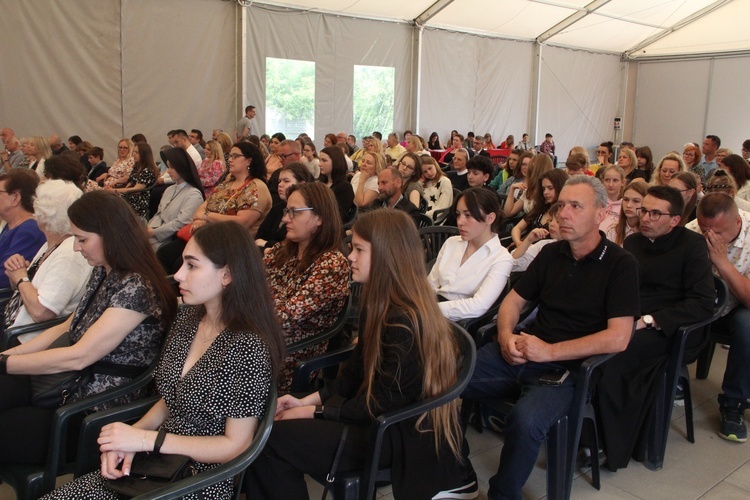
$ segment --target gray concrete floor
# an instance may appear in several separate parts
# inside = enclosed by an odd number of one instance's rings
[[[615,473],[604,470],[601,475],[601,491],[592,488],[588,469],[578,471],[573,484],[572,497],[576,499],[598,498],[603,499],[722,499],[750,499],[750,443],[736,444],[722,440],[718,435],[718,409],[716,401],[725,367],[727,351],[717,346],[709,378],[705,380],[691,379],[694,411],[696,441],[694,445],[686,441],[684,409],[677,406],[674,410],[665,461],[662,471],[652,472],[636,461]],[[480,499],[486,499],[487,481],[496,470],[503,441],[501,435],[486,430],[482,434],[470,429],[467,434],[473,452],[471,458],[480,482]],[[523,491],[524,499],[540,499],[546,497],[546,476],[544,451]],[[13,491],[6,485],[0,485],[0,500],[16,499]],[[319,498],[323,488],[309,480],[310,498]],[[389,500],[393,497],[389,486],[378,490],[378,499]],[[58,483],[66,482],[70,477],[63,477]]]

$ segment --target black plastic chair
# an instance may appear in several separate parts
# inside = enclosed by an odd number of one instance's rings
[[[418,227],[419,229],[433,226],[433,222],[432,218],[424,214],[420,213],[419,215],[418,222]]]
[[[234,478],[234,498],[238,499],[241,492],[245,470],[257,457],[265,446],[272,428],[276,405],[276,384],[272,384],[265,410],[265,416],[261,421],[250,446],[242,453],[233,459],[212,469],[190,477],[171,483],[163,488],[135,497],[139,500],[174,499],[192,493],[200,491],[212,485],[230,478]],[[108,423],[117,422],[127,422],[136,420],[148,411],[159,398],[155,397],[139,401],[135,403],[90,415],[83,420],[81,440],[85,439],[90,443],[96,444],[96,440],[102,427]],[[86,463],[90,466],[78,469],[76,477],[82,474],[98,468],[99,453],[97,448],[93,454],[89,452],[87,457],[79,457],[82,463]]]
[[[382,443],[388,428],[394,424],[417,416],[446,404],[459,397],[469,382],[476,362],[476,349],[473,341],[467,332],[457,324],[452,323],[454,334],[458,339],[463,361],[454,384],[441,394],[390,412],[380,415],[373,424],[367,450],[365,464],[361,470],[343,471],[337,473],[332,489],[335,499],[352,500],[371,500],[375,496],[376,484],[391,482],[391,469],[378,469]],[[319,369],[339,363],[349,358],[355,346],[348,346],[347,348],[298,364],[295,373],[295,380],[309,380],[310,374]]]
[[[494,323],[493,319],[497,315],[500,305],[511,289],[510,280],[507,280],[504,288],[500,295],[489,309],[483,314],[477,317],[457,321],[457,323],[465,329],[472,337],[477,345],[480,345],[480,341],[478,337],[478,332],[480,328],[491,323]]]
[[[0,352],[4,351],[10,348],[18,345],[18,337],[23,334],[35,332],[40,332],[67,321],[68,315],[36,323],[32,323],[27,325],[12,327],[4,330],[0,339]]]
[[[156,360],[146,371],[136,378],[120,386],[89,397],[85,399],[64,405],[55,411],[49,442],[49,450],[46,464],[42,466],[38,465],[18,464],[0,464],[0,478],[14,489],[18,500],[35,499],[53,490],[58,476],[74,472],[76,468],[76,462],[71,460],[72,452],[68,448],[70,433],[75,431],[73,426],[77,424],[86,412],[97,406],[146,388],[152,381]]]
[[[452,209],[451,206],[447,208],[441,209],[433,211],[433,214],[432,214],[434,225],[439,226],[444,224],[448,218]]]
[[[352,228],[357,218],[358,214],[358,206],[353,203],[347,212],[346,217],[343,221],[343,228],[344,232]]]
[[[718,277],[714,277],[716,296],[713,316],[709,319],[693,324],[680,327],[675,334],[673,345],[666,370],[660,381],[655,406],[654,424],[651,428],[649,434],[647,457],[645,465],[651,470],[660,470],[663,466],[672,414],[674,400],[678,385],[682,385],[684,397],[687,440],[691,443],[695,443],[690,380],[687,365],[695,361],[695,356],[686,357],[686,347],[689,337],[697,335],[708,337],[710,330],[710,324],[721,316],[727,300],[728,291],[726,283]]]
[[[460,233],[457,227],[447,226],[432,226],[419,229],[420,240],[422,241],[425,257],[425,261],[427,262],[437,258],[440,249],[444,243],[449,237],[459,235]]]
[[[582,363],[576,375],[576,383],[573,400],[568,414],[560,418],[549,430],[546,441],[547,453],[547,498],[553,500],[570,498],[574,473],[577,467],[578,451],[582,434],[586,433],[586,447],[590,450],[592,484],[598,491],[600,487],[600,465],[598,459],[598,451],[601,447],[598,440],[597,421],[592,401],[594,388],[590,381],[596,369],[615,355],[614,353],[591,356]],[[481,404],[486,405],[492,409],[501,427],[505,425],[506,419],[518,398],[496,398],[479,400]],[[634,322],[631,336],[636,331]]]

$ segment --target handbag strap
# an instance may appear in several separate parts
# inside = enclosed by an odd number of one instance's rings
[[[348,426],[344,426],[338,446],[332,463],[330,472],[326,476],[326,482],[323,491],[321,500],[325,500],[330,488],[335,481],[335,477],[345,444],[349,428]]]

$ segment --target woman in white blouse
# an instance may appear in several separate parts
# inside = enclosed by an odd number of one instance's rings
[[[500,208],[498,199],[493,191],[483,188],[471,188],[462,192],[456,201],[456,217],[460,235],[449,238],[442,247],[428,277],[429,281],[439,298],[439,306],[444,315],[452,321],[477,317],[487,312],[500,296],[504,289],[512,268],[513,260],[508,251],[501,244],[497,235]]]

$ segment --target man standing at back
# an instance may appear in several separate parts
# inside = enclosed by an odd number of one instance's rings
[[[583,359],[593,355],[623,351],[629,342],[635,317],[639,317],[637,266],[633,256],[608,240],[598,227],[603,219],[607,201],[606,191],[599,180],[587,176],[574,176],[567,181],[558,198],[558,219],[562,240],[545,246],[501,305],[498,316],[498,341],[486,345],[478,351],[475,372],[462,397],[476,399],[521,395],[508,418],[498,472],[489,481],[488,499],[520,499],[522,489],[534,466],[542,444],[550,428],[559,418],[568,413],[574,395],[575,373]],[[524,331],[516,332],[521,313],[528,303],[539,303],[536,321]],[[566,372],[572,373],[555,385],[540,385],[540,377]]]
[[[250,105],[245,108],[245,116],[242,117],[238,123],[235,135],[236,143],[246,139],[251,135],[257,135],[257,131],[254,122],[254,118],[256,114],[256,110],[255,106]]]

